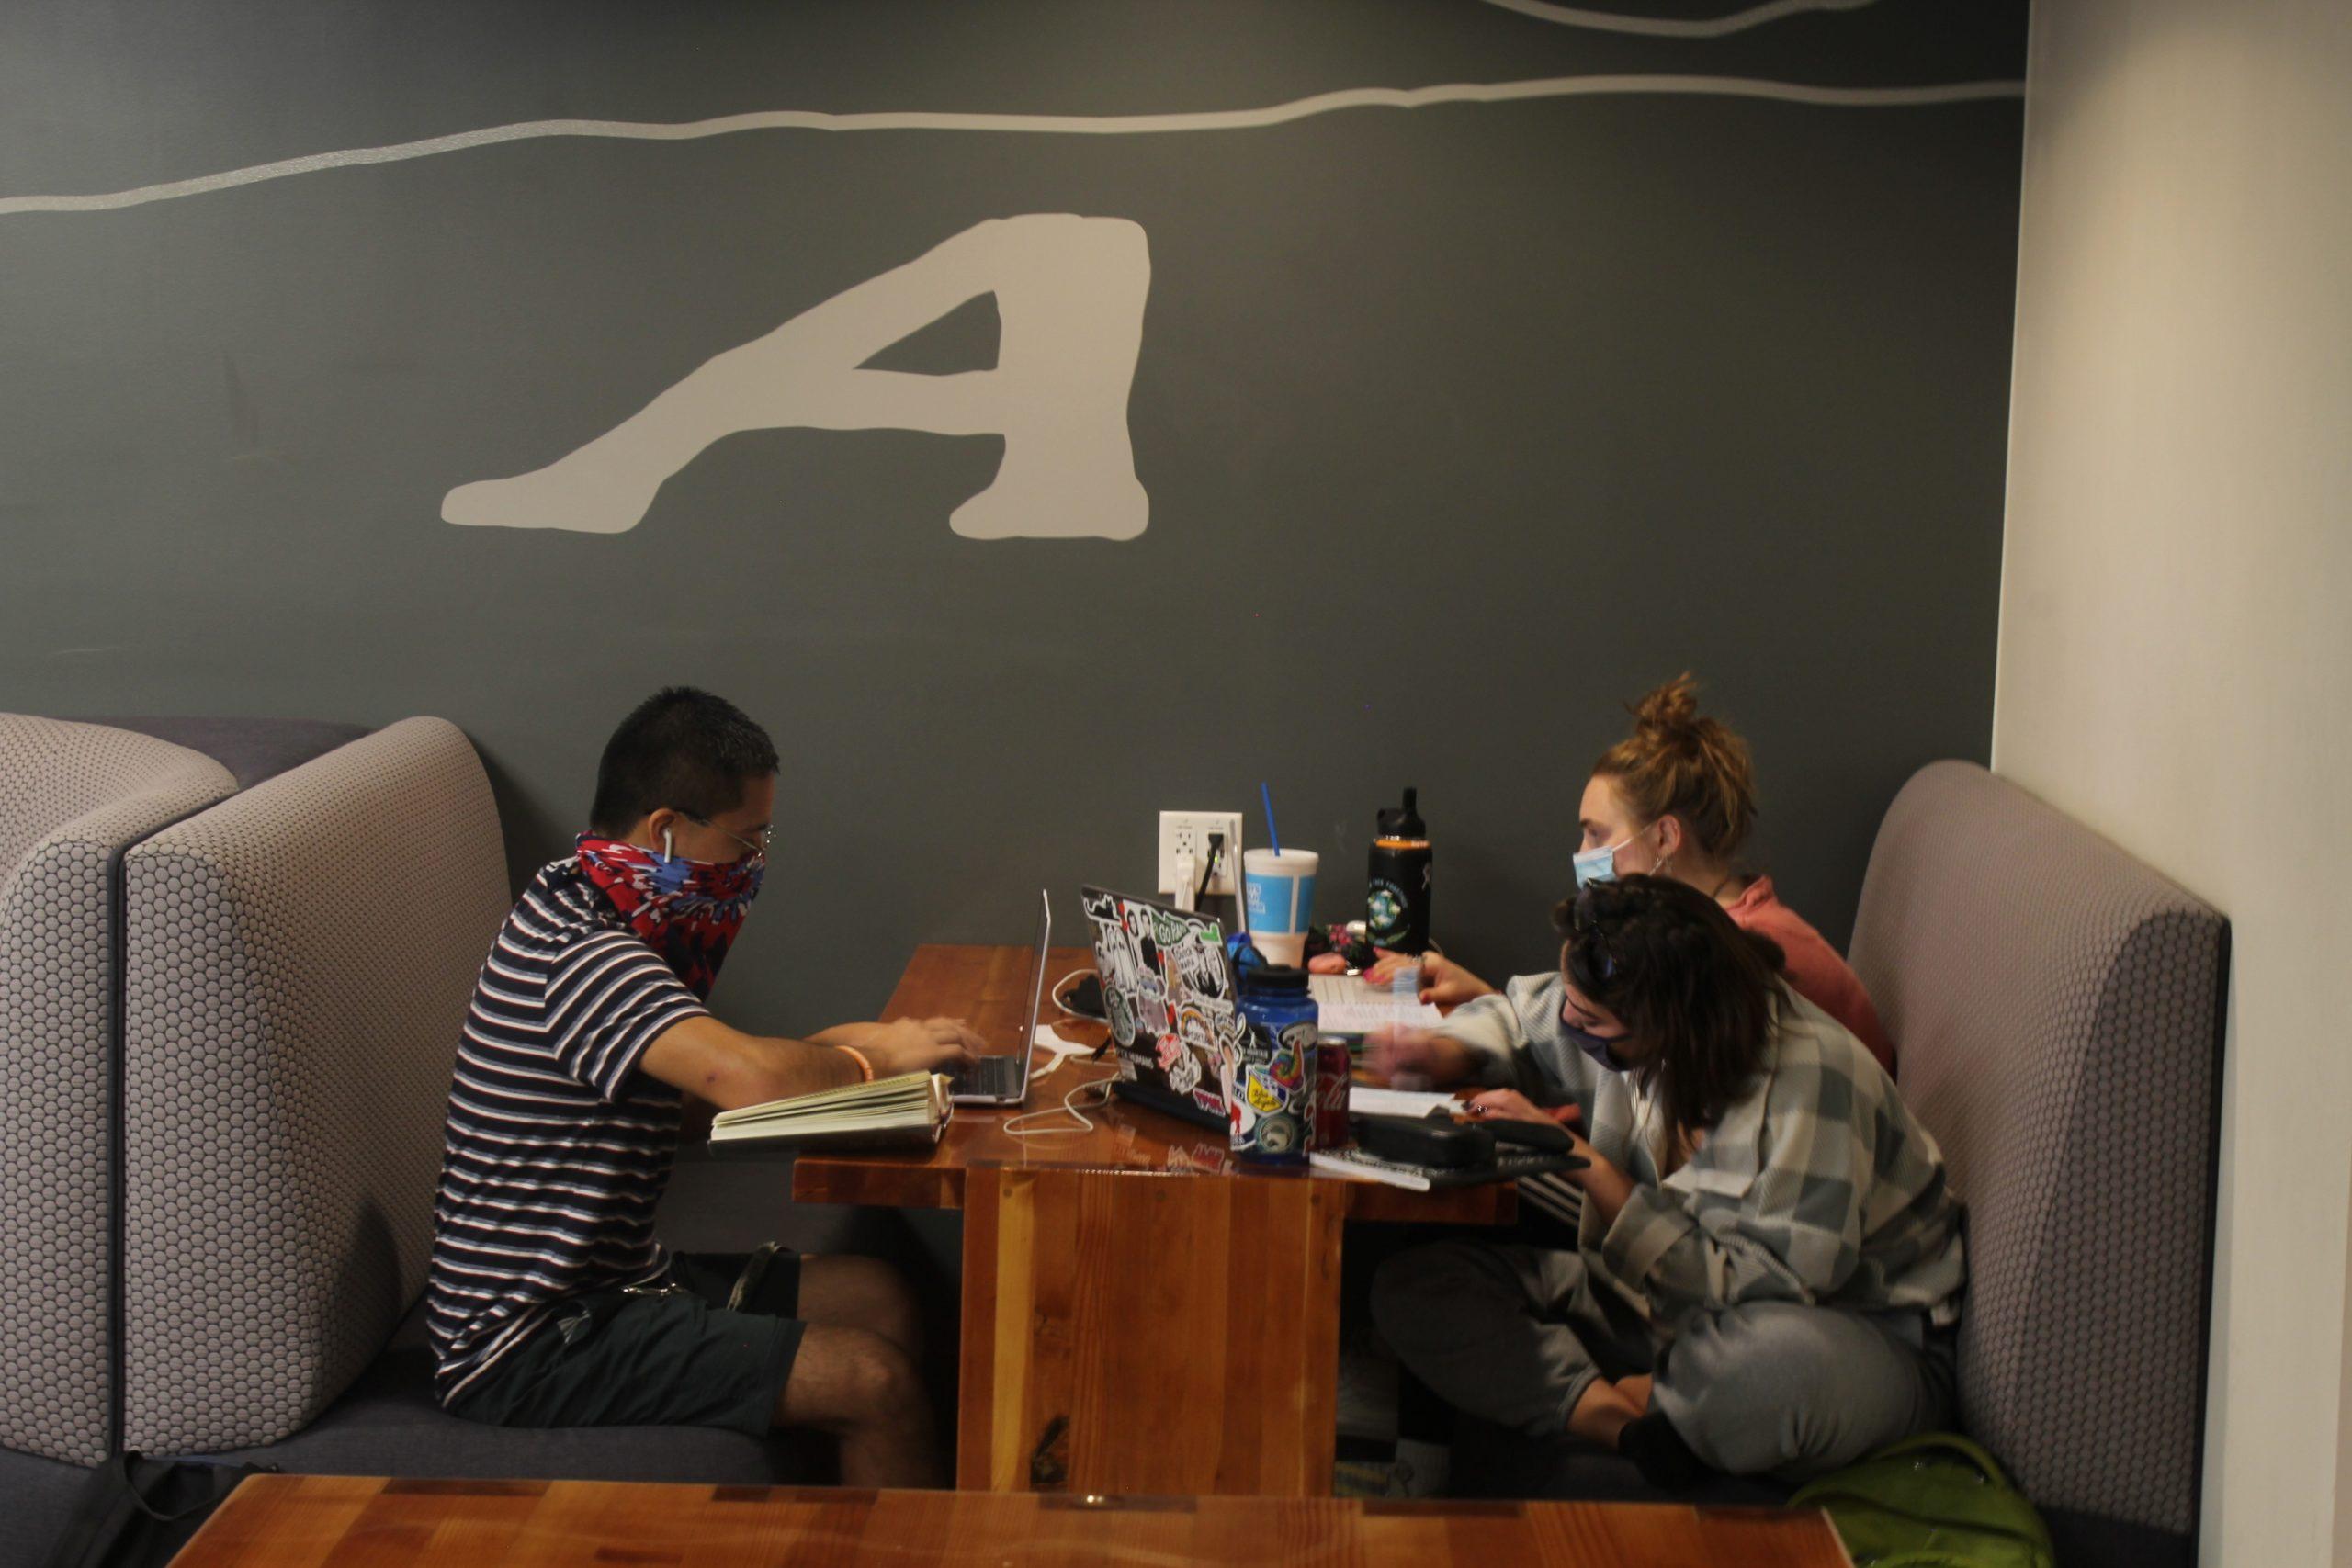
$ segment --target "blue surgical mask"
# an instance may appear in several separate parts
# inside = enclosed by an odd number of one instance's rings
[[[1629,1069],[1618,1061],[1611,1050],[1611,1045],[1623,1043],[1623,1037],[1601,1037],[1562,1021],[1561,1026],[1564,1036],[1576,1044],[1580,1051],[1605,1071],[1621,1073]]]
[[[1616,880],[1615,852],[1633,840],[1630,836],[1615,845],[1600,847],[1577,853],[1572,860],[1577,890],[1581,891],[1595,883]]]

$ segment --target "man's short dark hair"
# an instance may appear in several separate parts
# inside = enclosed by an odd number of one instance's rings
[[[618,837],[649,813],[665,807],[707,821],[741,805],[747,782],[775,774],[779,765],[778,754],[765,731],[733,705],[711,694],[688,686],[664,687],[630,712],[607,742],[600,761],[590,826],[600,835]]]

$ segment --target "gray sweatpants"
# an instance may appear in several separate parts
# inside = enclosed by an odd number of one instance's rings
[[[1758,1303],[1693,1314],[1660,1356],[1645,1323],[1611,1290],[1596,1290],[1578,1252],[1505,1244],[1449,1240],[1387,1258],[1373,1280],[1374,1323],[1406,1366],[1442,1398],[1462,1410],[1537,1438],[1558,1438],[1570,1412],[1595,1379],[1654,1371],[1652,1401],[1700,1460],[1724,1472],[1800,1480],[1849,1464],[1882,1446],[1950,1420],[1953,1382],[1949,1340],[1922,1336],[1917,1314],[1873,1315],[1790,1303]]]

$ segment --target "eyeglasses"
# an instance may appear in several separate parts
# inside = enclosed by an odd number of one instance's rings
[[[752,852],[765,855],[770,851],[773,830],[772,826],[756,829],[753,838],[749,838],[719,827],[707,818],[682,812],[688,819],[722,834]]]

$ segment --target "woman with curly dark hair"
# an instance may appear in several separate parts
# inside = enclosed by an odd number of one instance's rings
[[[1544,1440],[1579,1439],[1623,1451],[1660,1484],[1683,1485],[1710,1471],[1801,1477],[1846,1464],[1885,1443],[1950,1419],[1953,1343],[1964,1273],[1960,1217],[1935,1141],[1909,1114],[1883,1067],[1850,1032],[1784,984],[1778,947],[1736,925],[1713,897],[1679,881],[1638,874],[1589,885],[1561,907],[1558,1038],[1584,1070],[1531,1085],[1545,1100],[1588,1095],[1589,1137],[1572,1140],[1587,1165],[1566,1179],[1583,1192],[1573,1247],[1455,1240],[1399,1254],[1385,1263],[1373,1287],[1374,1319],[1407,1367],[1452,1404]],[[1469,1102],[1475,1117],[1555,1120],[1519,1090],[1492,1089]]]

